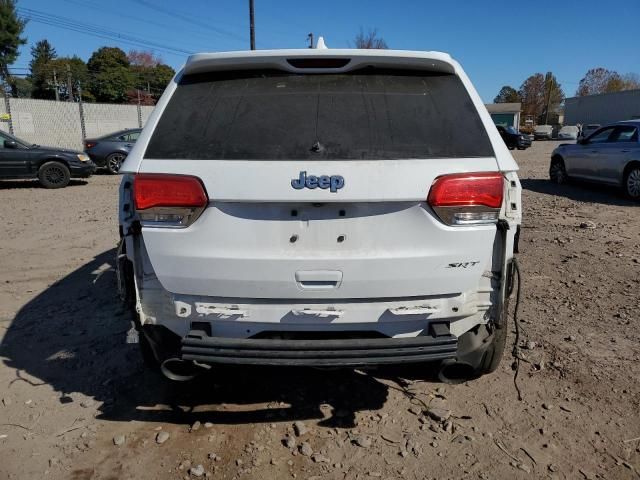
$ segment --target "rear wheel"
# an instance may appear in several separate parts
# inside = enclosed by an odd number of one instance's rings
[[[549,174],[550,178],[553,183],[559,184],[564,184],[567,182],[568,178],[564,162],[561,158],[553,158],[550,165]]]
[[[69,183],[70,179],[70,172],[67,166],[62,163],[55,161],[50,161],[42,165],[39,170],[38,175],[39,181],[43,187],[51,189],[66,187]]]
[[[640,200],[640,165],[635,165],[628,169],[624,177],[623,185],[624,193],[630,198],[636,200]]]
[[[493,338],[491,345],[487,350],[477,371],[477,375],[481,375],[491,373],[497,369],[503,356],[505,348],[507,335],[506,321],[500,328],[494,325]]]
[[[118,152],[109,155],[106,160],[106,166],[108,170],[111,174],[118,174],[119,171],[122,164],[126,158],[125,154]]]

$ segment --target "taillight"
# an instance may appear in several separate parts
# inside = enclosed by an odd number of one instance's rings
[[[497,221],[503,200],[504,180],[500,173],[464,173],[447,175],[436,178],[431,187],[428,197],[428,203],[443,222],[449,225],[469,225],[493,223]]]
[[[198,177],[190,176],[163,174],[139,174],[134,177],[134,201],[136,210],[143,226],[166,227],[186,227],[195,221],[204,210],[208,202],[208,198],[202,182]]]

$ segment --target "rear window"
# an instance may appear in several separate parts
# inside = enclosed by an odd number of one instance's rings
[[[191,75],[183,77],[167,106],[152,136],[145,154],[146,158],[171,159],[240,160],[362,160],[493,156],[493,149],[477,112],[459,78],[455,75],[425,72],[387,71],[369,69],[345,74],[292,74],[284,72],[240,72]]]

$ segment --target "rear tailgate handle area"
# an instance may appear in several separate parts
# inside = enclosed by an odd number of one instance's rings
[[[339,288],[343,275],[341,271],[325,270],[312,270],[310,271],[299,271],[295,273],[296,284],[301,288],[308,290],[325,290]]]

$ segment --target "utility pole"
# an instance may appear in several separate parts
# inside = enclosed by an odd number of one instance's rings
[[[66,65],[67,75],[67,81],[68,99],[69,103],[74,101],[73,97],[72,78],[71,74],[70,65],[68,64]]]
[[[314,37],[313,33],[309,33],[307,37],[308,41],[309,39],[309,44],[308,48],[312,49],[313,47],[313,43]]]
[[[78,103],[80,118],[81,129],[82,141],[84,143],[86,136],[86,129],[84,112],[82,98],[82,90],[81,83],[78,79],[77,88],[79,99]]]
[[[548,121],[549,111],[551,96],[551,80],[552,74],[551,72],[547,72],[546,77],[546,83],[547,99],[545,113],[545,125],[548,125]]]
[[[251,50],[255,50],[255,27],[254,4],[254,0],[249,0],[250,20],[250,48]]]
[[[53,70],[53,80],[55,95],[55,100],[58,101],[59,101],[59,87],[57,79],[57,72],[55,68]]]
[[[14,133],[13,124],[13,120],[11,114],[11,110],[10,99],[7,90],[8,86],[5,82],[4,76],[0,76],[0,86],[3,95],[5,107],[5,111],[8,116],[7,122],[8,121],[9,132],[12,136]]]
[[[137,106],[138,122],[139,128],[142,128],[142,124],[141,105],[140,90],[138,89],[136,89],[137,93]]]

